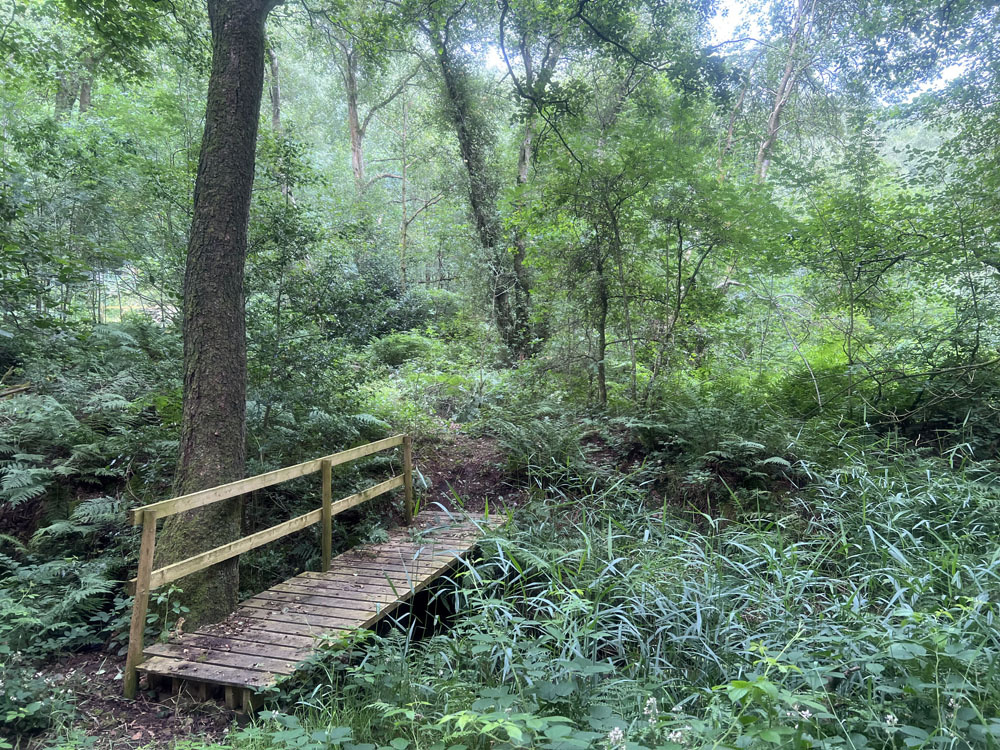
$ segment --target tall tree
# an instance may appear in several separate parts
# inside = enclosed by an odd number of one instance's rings
[[[184,380],[180,454],[176,484],[177,494],[185,494],[242,478],[245,466],[246,366],[244,275],[250,203],[254,175],[256,142],[264,79],[264,31],[266,16],[281,0],[207,0],[213,46],[204,133],[195,188],[193,217],[184,283]],[[165,524],[158,548],[158,564],[170,563],[232,540],[240,535],[242,500],[237,498],[171,517]],[[235,558],[186,579],[184,589],[193,624],[220,619],[236,607],[238,590],[238,562]]]
[[[523,268],[519,268],[517,253],[510,253],[498,206],[501,180],[489,157],[494,142],[487,123],[474,104],[473,80],[459,34],[468,3],[463,2],[446,13],[429,7],[428,18],[420,24],[432,47],[441,76],[447,113],[454,127],[462,160],[468,177],[469,200],[476,233],[490,271],[490,289],[493,314],[501,339],[514,356],[526,357],[531,351],[530,296]]]

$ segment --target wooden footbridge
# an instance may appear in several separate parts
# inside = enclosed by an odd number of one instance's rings
[[[413,518],[412,445],[410,437],[399,435],[318,459],[199,492],[148,505],[132,511],[133,523],[143,527],[137,578],[131,580],[135,595],[125,676],[125,695],[135,697],[139,672],[145,673],[151,683],[165,682],[175,691],[185,683],[204,698],[221,691],[229,708],[253,709],[257,690],[289,674],[314,653],[320,640],[362,628],[371,628],[466,558],[475,546],[487,519],[425,510]],[[226,621],[146,647],[143,638],[151,590],[317,523],[322,523],[321,572],[305,572],[246,600]],[[322,503],[318,509],[239,540],[155,570],[153,564],[157,520],[317,472],[321,473]],[[331,559],[332,516],[399,487],[403,488],[407,525],[391,532],[387,542],[355,548]],[[402,450],[402,474],[339,501],[332,502],[332,467],[378,452],[398,448]]]

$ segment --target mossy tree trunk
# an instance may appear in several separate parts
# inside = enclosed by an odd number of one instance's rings
[[[483,117],[474,109],[468,70],[462,58],[461,45],[450,38],[455,15],[444,20],[434,17],[423,28],[432,46],[440,69],[448,111],[454,126],[460,153],[468,178],[469,199],[475,228],[489,267],[493,313],[501,339],[515,358],[522,359],[531,356],[533,335],[531,322],[530,295],[527,271],[524,266],[525,245],[515,242],[513,247],[509,247],[497,204],[500,191],[500,178],[490,163],[489,154],[493,141]]]
[[[213,43],[213,64],[208,89],[205,127],[195,188],[193,216],[184,283],[184,366],[183,409],[179,461],[175,492],[184,494],[242,478],[245,467],[246,353],[244,301],[244,271],[257,133],[264,79],[264,28],[266,17],[279,0],[207,0]],[[239,537],[243,502],[234,498],[167,519],[157,545],[157,566],[183,559]],[[238,561],[234,559],[181,580],[189,626],[219,620],[235,608],[238,594]]]

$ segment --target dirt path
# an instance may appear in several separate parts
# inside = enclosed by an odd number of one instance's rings
[[[474,438],[458,433],[432,443],[415,442],[415,466],[420,475],[415,480],[418,490],[422,494],[424,506],[430,508],[436,503],[450,510],[461,508],[481,513],[488,504],[490,509],[513,508],[527,500],[528,494],[523,487],[512,483],[506,467],[506,462],[495,439],[482,437]]]

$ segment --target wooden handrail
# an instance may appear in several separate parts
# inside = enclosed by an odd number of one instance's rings
[[[322,570],[329,570],[332,544],[332,516],[399,487],[404,487],[404,509],[407,525],[413,518],[412,438],[406,434],[392,437],[281,469],[216,487],[144,506],[131,511],[132,524],[143,526],[137,576],[128,582],[129,591],[135,594],[129,636],[128,652],[124,678],[125,697],[134,698],[138,684],[137,666],[143,661],[143,639],[150,592],[161,586],[318,523],[322,521]],[[163,567],[153,570],[157,519],[235,497],[259,489],[317,472],[322,474],[322,503],[320,508],[248,536]],[[332,467],[397,446],[403,446],[403,473],[383,482],[337,501],[332,502]]]
[[[324,461],[329,461],[331,467],[397,446],[402,445],[406,436],[396,435],[391,437],[334,454],[222,485],[140,507],[130,511],[132,525],[140,525],[144,513],[151,512],[158,519],[207,505],[271,486],[319,471]]]

